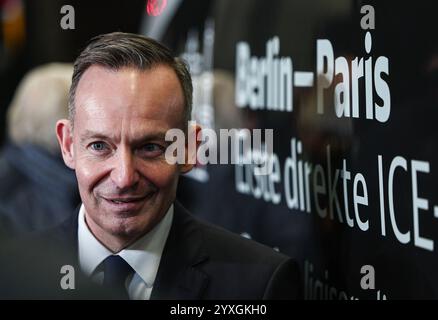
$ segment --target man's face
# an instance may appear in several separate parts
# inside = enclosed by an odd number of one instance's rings
[[[166,163],[164,155],[168,144],[165,140],[166,130],[183,127],[184,99],[180,83],[175,73],[170,67],[159,65],[150,70],[142,71],[131,68],[124,68],[116,71],[93,65],[83,74],[76,91],[74,129],[66,121],[63,128],[57,127],[65,161],[68,166],[75,169],[81,197],[86,210],[86,220],[93,233],[104,238],[109,235],[114,237],[130,239],[137,238],[154,227],[161,219],[175,198],[178,177],[183,168]],[[70,142],[68,138],[68,133],[72,134]]]

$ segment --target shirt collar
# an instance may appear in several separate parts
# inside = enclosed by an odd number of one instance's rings
[[[128,247],[122,250],[117,254],[125,260],[143,280],[147,287],[152,287],[155,280],[162,254],[170,229],[173,219],[173,214],[174,208],[172,204],[163,218],[153,229]],[[82,203],[79,213],[78,219],[78,232],[79,260],[81,269],[87,276],[91,276],[98,266],[109,256],[113,253],[97,240],[88,227],[85,221],[85,208]]]

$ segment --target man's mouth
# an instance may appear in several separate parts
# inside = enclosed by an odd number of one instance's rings
[[[115,197],[107,196],[102,196],[101,198],[108,204],[115,209],[124,211],[129,210],[127,211],[139,209],[141,205],[142,206],[144,202],[151,198],[155,193],[156,192],[151,192],[144,196],[128,196],[130,197],[125,196],[121,197],[119,196]]]
[[[146,197],[145,195],[144,197],[126,198],[104,198],[107,200],[117,204],[122,203],[128,203],[141,201],[145,199]]]

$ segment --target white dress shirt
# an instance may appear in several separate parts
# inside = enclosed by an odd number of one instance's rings
[[[135,272],[133,276],[129,276],[126,282],[126,286],[130,299],[135,300],[149,300],[157,273],[163,250],[169,233],[173,218],[173,203],[164,217],[153,229],[131,245],[117,253],[123,259],[130,265]],[[83,272],[93,280],[99,283],[103,283],[103,270],[97,267],[109,256],[114,254],[102,244],[92,233],[86,224],[85,213],[85,208],[82,203],[79,213],[78,230],[79,263]]]

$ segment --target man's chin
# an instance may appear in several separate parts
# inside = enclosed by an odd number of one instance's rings
[[[129,244],[141,237],[148,232],[149,229],[147,225],[131,224],[127,223],[122,225],[111,225],[105,227],[107,233],[111,234],[112,236],[117,238],[121,240],[125,240]]]

